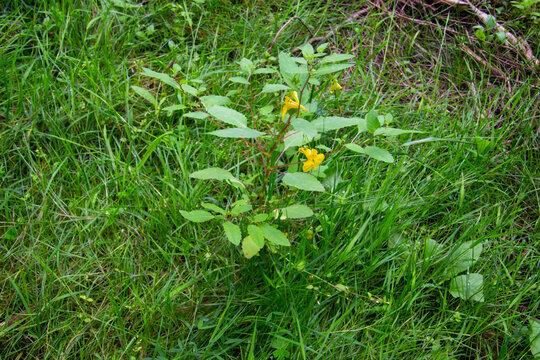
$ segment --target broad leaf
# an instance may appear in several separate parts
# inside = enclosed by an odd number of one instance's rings
[[[281,210],[282,214],[281,219],[283,220],[288,218],[291,219],[296,219],[305,218],[313,216],[313,212],[308,206],[304,205],[295,204],[282,209]]]
[[[266,74],[277,73],[278,71],[274,69],[268,68],[260,68],[253,71],[254,74]]]
[[[265,134],[256,130],[248,128],[230,128],[226,129],[223,129],[210,132],[208,134],[214,135],[219,137],[232,138],[256,138],[261,136]]]
[[[239,204],[234,205],[230,212],[232,216],[236,216],[248,211],[252,209],[252,205],[251,204],[241,203]]]
[[[178,90],[180,90],[180,85],[173,78],[166,74],[153,71],[153,70],[146,68],[143,67],[143,75],[154,78],[177,89]]]
[[[254,225],[248,225],[247,229],[249,234],[252,239],[259,247],[259,248],[263,248],[264,246],[264,233],[262,229],[258,226]]]
[[[302,190],[313,191],[324,192],[325,190],[323,186],[313,175],[307,173],[297,172],[295,173],[286,173],[282,180],[284,184],[290,186],[295,187]]]
[[[475,273],[470,274],[458,276],[451,280],[449,288],[450,293],[455,297],[460,297],[463,299],[467,300],[469,299],[480,302],[484,302],[484,295],[482,290],[483,284],[483,275]]]
[[[180,210],[181,215],[188,220],[194,222],[199,223],[208,221],[214,218],[214,216],[210,213],[206,211],[202,210],[194,210],[189,212],[182,210]]]
[[[320,60],[320,64],[343,61],[352,59],[353,57],[354,59],[354,55],[348,54],[332,54],[325,57]]]
[[[213,116],[217,119],[226,123],[239,127],[247,127],[247,118],[242,114],[237,111],[223,106],[218,105],[212,107],[208,109],[208,113]]]
[[[147,90],[143,88],[136,86],[132,85],[131,87],[134,91],[136,93],[145,99],[153,105],[155,106],[153,107],[157,107],[157,101],[153,95]]]
[[[280,72],[282,76],[285,81],[289,86],[294,87],[293,78],[296,74],[299,78],[299,85],[302,87],[307,78],[307,67],[304,65],[298,65],[291,56],[285,53],[280,52],[279,57],[279,62]]]
[[[204,119],[208,117],[209,116],[207,113],[198,111],[200,112],[189,112],[183,115],[185,117],[187,117],[197,119]]]
[[[306,120],[300,118],[296,118],[291,120],[291,124],[295,130],[297,130],[301,131],[312,138],[316,136],[318,133],[316,126],[312,123]]]
[[[224,169],[220,168],[213,167],[190,173],[189,177],[197,179],[206,180],[237,180],[230,172]]]
[[[275,245],[284,246],[291,246],[290,242],[285,235],[284,233],[279,230],[267,224],[264,224],[259,226],[259,227],[262,231],[264,233],[264,237],[271,243]]]
[[[366,120],[367,130],[372,133],[373,133],[381,126],[380,122],[378,118],[378,113],[374,110],[370,110],[366,115]]]
[[[248,259],[249,259],[258,254],[261,249],[250,236],[246,236],[243,241],[242,244],[242,248],[244,256]]]
[[[222,224],[226,235],[228,239],[231,243],[235,245],[239,245],[241,241],[242,240],[240,227],[237,225],[227,221]]]
[[[313,136],[311,136],[299,130],[294,130],[296,131],[289,131],[285,136],[283,141],[284,143],[285,148],[294,147],[298,147],[308,143],[313,139]]]
[[[316,76],[325,75],[327,74],[336,72],[355,66],[355,63],[346,63],[344,64],[334,64],[322,66],[314,71],[313,74]]]
[[[534,357],[536,360],[540,359],[540,321],[539,321],[535,319],[530,319],[529,342],[530,340],[531,348],[531,352]]]
[[[351,126],[358,126],[364,119],[353,117],[355,118],[333,117],[320,117],[312,121],[312,125],[320,132],[336,130]]]
[[[356,144],[350,143],[344,146],[355,152],[365,154],[377,160],[389,163],[393,163],[394,160],[391,154],[387,150],[374,146],[369,146],[364,148]]]
[[[483,245],[480,243],[473,247],[473,242],[465,242],[450,252],[448,262],[446,269],[445,274],[449,277],[456,275],[459,273],[470,269],[474,263],[478,260],[483,250]]]
[[[231,103],[231,101],[228,97],[224,96],[214,95],[209,95],[205,96],[202,96],[200,99],[206,108],[209,108],[218,105],[226,105]]]
[[[267,84],[263,87],[262,92],[263,93],[270,93],[277,92],[290,89],[290,87],[286,85],[280,84]]]
[[[208,210],[214,211],[222,215],[226,215],[226,211],[217,205],[212,203],[201,203],[201,206]]]
[[[249,85],[249,81],[245,78],[243,77],[235,76],[230,78],[229,81],[236,83],[244,84]]]

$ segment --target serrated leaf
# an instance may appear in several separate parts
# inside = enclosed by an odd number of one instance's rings
[[[198,112],[189,112],[183,115],[185,117],[197,119],[204,119],[208,117],[210,115],[204,112],[200,112],[200,111]]]
[[[236,204],[238,205],[234,205],[230,212],[232,216],[236,216],[243,213],[248,211],[252,209],[252,205],[248,204]]]
[[[452,296],[461,298],[467,300],[469,299],[480,302],[484,302],[484,295],[482,290],[483,284],[483,275],[475,273],[470,274],[458,276],[451,280],[449,290]]]
[[[237,225],[227,221],[222,224],[223,227],[225,232],[226,236],[231,243],[235,245],[239,245],[242,239],[240,227]]]
[[[267,84],[263,87],[262,92],[263,93],[270,93],[277,92],[290,89],[290,87],[286,85],[280,84]]]
[[[251,74],[252,70],[254,66],[252,61],[246,58],[242,58],[238,63],[242,72],[248,75]]]
[[[143,88],[136,86],[132,85],[131,87],[133,91],[156,107],[157,107],[157,101],[153,95],[147,90]]]
[[[229,78],[229,81],[236,83],[245,84],[245,85],[249,85],[249,81],[246,78],[242,77],[237,76]]]
[[[411,130],[404,130],[395,128],[387,127],[380,127],[374,131],[374,135],[393,136],[398,136],[403,134],[416,133],[422,133],[421,131]]]
[[[247,119],[244,115],[237,111],[223,106],[218,105],[212,107],[208,109],[208,113],[217,119],[224,122],[235,126],[244,128],[247,127]]]
[[[323,186],[313,175],[306,173],[297,172],[295,173],[286,173],[282,180],[284,184],[290,186],[295,187],[302,190],[324,192],[325,190]]]
[[[212,203],[202,203],[201,206],[208,210],[211,210],[216,212],[222,215],[226,215],[226,211],[217,205]]]
[[[290,242],[283,232],[267,224],[264,224],[259,226],[263,233],[265,238],[271,243],[275,245],[284,246],[291,246]]]
[[[247,229],[249,234],[254,242],[260,247],[258,248],[263,248],[264,246],[264,234],[263,230],[259,227],[255,225],[248,225]]]
[[[356,126],[360,124],[363,120],[363,119],[355,117],[351,118],[339,117],[319,117],[310,123],[316,128],[317,131],[322,132],[336,130],[351,126]]]
[[[349,60],[354,58],[356,56],[349,54],[332,54],[325,57],[320,60],[320,64],[343,61]]]
[[[207,133],[213,135],[220,137],[229,138],[256,138],[266,134],[253,129],[247,128],[228,128],[226,129],[221,129]]]
[[[344,70],[353,66],[355,66],[355,63],[345,63],[343,64],[334,64],[322,66],[314,71],[313,75],[317,76],[324,75]]]
[[[199,223],[208,221],[214,218],[214,215],[206,211],[202,210],[194,210],[189,212],[182,210],[180,210],[181,215],[188,220],[194,222]]]
[[[298,219],[310,217],[314,214],[312,210],[308,206],[304,205],[295,204],[282,209],[281,210],[282,214],[281,219],[284,220],[288,218],[291,219]]]
[[[253,240],[249,235],[244,238],[244,239],[242,243],[242,249],[244,256],[248,259],[249,259],[258,254],[261,249]]]
[[[213,167],[190,173],[189,177],[202,180],[237,180],[230,172],[224,169]]]
[[[374,110],[370,110],[366,115],[366,122],[367,130],[372,133],[376,130],[381,126],[380,122],[378,118],[378,113]]]
[[[209,95],[205,96],[202,96],[200,99],[206,108],[209,108],[213,106],[220,105],[226,105],[230,103],[231,103],[231,101],[228,97],[224,96],[214,95]]]
[[[261,222],[266,220],[267,218],[268,220],[268,214],[262,213],[254,216],[252,220],[254,222]]]
[[[143,67],[143,71],[142,75],[143,75],[154,78],[160,81],[173,87],[178,90],[180,89],[180,85],[173,78],[166,74],[153,71],[153,70],[146,68]]]

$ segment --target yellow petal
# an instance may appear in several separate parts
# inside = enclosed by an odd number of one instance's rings
[[[319,155],[315,155],[314,159],[313,159],[315,167],[315,168],[319,165],[321,164],[324,159],[324,154],[317,154]]]
[[[298,95],[296,91],[293,91],[291,94],[291,95],[296,103],[300,103],[300,101],[298,97]]]
[[[303,165],[302,169],[304,172],[308,172],[312,169],[316,167],[313,161],[309,160],[307,160]]]

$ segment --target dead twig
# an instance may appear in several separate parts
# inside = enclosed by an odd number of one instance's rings
[[[503,78],[507,81],[509,81],[510,80],[508,76],[503,72],[494,66],[492,65],[470,49],[464,44],[461,44],[461,49],[478,62],[482,64],[491,71],[493,75]]]
[[[524,40],[520,38],[515,36],[506,29],[506,28],[495,21],[495,26],[498,31],[505,33],[505,43],[509,43],[517,47],[522,55],[526,58],[529,63],[535,66],[540,66],[540,61],[535,57],[531,48],[529,44]],[[435,0],[438,2],[453,6],[464,6],[468,8],[481,20],[484,25],[486,25],[488,21],[488,14],[479,9],[469,1],[459,0]]]

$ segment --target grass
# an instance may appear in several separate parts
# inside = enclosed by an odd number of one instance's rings
[[[0,359],[193,359],[397,359],[532,359],[527,329],[538,316],[540,297],[538,292],[540,191],[538,145],[539,85],[537,73],[511,67],[512,82],[490,76],[489,69],[466,56],[459,46],[463,39],[451,32],[453,13],[432,14],[409,7],[379,9],[362,2],[354,7],[343,2],[230,2],[208,0],[202,4],[155,1],[125,8],[108,2],[6,2],[0,21],[0,272]],[[324,32],[358,8],[372,7],[359,21],[346,25],[330,39],[332,52],[354,53],[356,66],[340,78],[344,88],[342,103],[347,115],[363,114],[373,108],[393,114],[400,128],[422,130],[425,136],[402,137],[403,143],[430,136],[438,140],[392,149],[396,162],[389,167],[343,151],[325,161],[334,172],[334,186],[318,197],[301,191],[293,194],[290,202],[308,203],[317,213],[311,220],[281,227],[290,234],[294,246],[275,253],[266,251],[249,261],[225,239],[219,227],[187,223],[179,211],[197,209],[202,199],[209,196],[227,204],[238,196],[226,185],[190,180],[189,173],[208,166],[220,166],[236,173],[253,166],[241,144],[206,135],[216,128],[210,123],[158,112],[129,89],[133,84],[147,89],[168,106],[179,102],[171,90],[139,74],[144,66],[205,88],[204,93],[224,95],[237,87],[225,81],[235,74],[240,58],[262,59],[279,28],[294,15],[301,17],[281,32],[271,55],[300,46],[312,36],[307,29]],[[470,272],[483,274],[485,303],[452,297],[443,275],[452,250],[465,242],[483,243],[484,251]],[[496,64],[511,50],[473,43]],[[518,27],[538,55],[540,45],[532,27]],[[430,238],[444,246],[446,256],[426,257]],[[427,27],[398,17],[402,10],[436,24]],[[174,134],[148,152],[149,146],[167,130]],[[328,147],[346,131],[320,139]],[[480,139],[491,141],[484,150]]]

